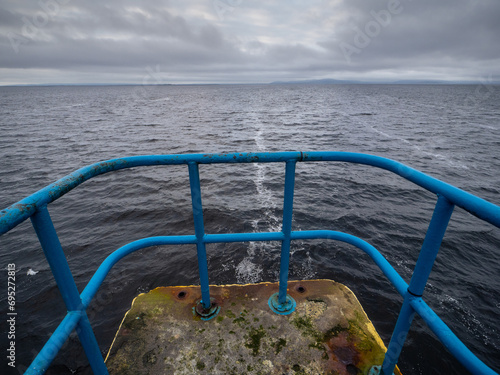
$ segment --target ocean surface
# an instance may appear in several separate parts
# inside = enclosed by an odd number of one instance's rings
[[[116,157],[151,154],[278,151],[342,151],[363,152],[394,159],[500,205],[500,86],[410,85],[215,85],[193,86],[0,87],[0,210],[83,166]],[[129,241],[150,236],[194,233],[186,166],[136,168],[92,178],[48,207],[80,292],[106,256]],[[374,168],[338,163],[298,163],[294,204],[293,230],[330,229],[351,233],[375,245],[408,283],[437,197],[397,176]],[[471,350],[499,372],[500,366],[500,230],[456,207],[423,298]],[[284,164],[200,165],[206,233],[281,230]],[[65,308],[29,220],[0,238],[0,265],[5,271],[9,263],[16,264],[17,370],[24,370],[65,315]],[[196,248],[187,245],[147,248],[122,260],[110,273],[87,312],[103,353],[107,352],[123,316],[136,295],[159,286],[198,284]],[[403,300],[368,256],[355,248],[340,243],[317,241],[296,241],[291,248],[290,279],[330,278],[345,284],[353,290],[387,345]],[[211,244],[207,247],[210,284],[278,281],[280,243]],[[420,319],[416,318],[398,364],[405,374],[462,374],[468,372],[450,355]],[[91,372],[76,335],[72,334],[47,374],[87,374]],[[7,272],[4,272],[0,297],[2,366],[6,364],[7,326]],[[19,373],[5,366],[7,374]]]

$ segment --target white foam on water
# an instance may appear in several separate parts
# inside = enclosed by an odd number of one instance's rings
[[[270,231],[281,231],[281,220],[273,214],[277,207],[278,203],[272,193],[264,184],[267,174],[267,165],[260,163],[255,163],[256,172],[254,181],[257,192],[256,198],[258,207],[264,209],[262,218],[254,220],[251,223],[254,232],[265,230]],[[236,277],[239,283],[254,283],[262,280],[263,269],[260,263],[259,259],[269,253],[269,244],[265,242],[251,242],[247,249],[247,255],[236,267]],[[257,147],[257,152],[265,151],[265,146],[263,136],[263,125],[253,113],[256,130],[254,139]],[[262,228],[263,222],[267,228]]]
[[[435,153],[428,151],[424,149],[418,145],[408,140],[394,134],[389,134],[376,128],[376,127],[372,125],[369,128],[371,131],[384,137],[385,138],[393,140],[404,143],[413,149],[413,151],[420,155],[426,156],[434,159],[438,159],[443,161],[444,163],[453,168],[457,168],[469,170],[469,166],[463,163],[459,162],[439,153]]]
[[[27,272],[28,277],[29,276],[33,276],[35,275],[40,271],[36,271],[31,268],[29,268]]]
[[[263,208],[263,213],[262,217],[251,222],[252,226],[254,232],[264,231],[277,232],[282,231],[282,218],[275,215],[277,208],[282,205],[282,201],[277,199],[275,195],[265,186],[265,182],[268,177],[269,165],[262,163],[255,163],[256,172],[254,181],[257,192],[256,200],[259,208]],[[269,257],[272,250],[272,245],[267,242],[251,242],[247,249],[247,255],[236,267],[236,276],[239,283],[251,283],[263,281],[263,269],[260,264],[263,257]],[[310,278],[314,278],[315,274],[312,264],[313,260],[307,250],[305,262],[302,262],[300,267],[295,276],[306,279]],[[255,114],[253,114],[255,127],[255,142],[259,152],[266,151],[265,141],[263,136],[264,132],[263,124],[259,120]],[[298,251],[306,251],[306,248],[302,242],[295,241],[294,244],[299,246],[291,249],[291,256]],[[279,273],[274,276],[279,278]]]
[[[493,338],[486,334],[491,331],[479,320],[473,312],[466,307],[464,303],[449,295],[446,294],[442,295],[438,295],[437,298],[442,306],[448,309],[450,308],[457,313],[456,316],[469,333],[482,341],[485,346],[492,345],[496,349],[500,349]]]
[[[255,283],[261,281],[262,270],[263,272],[262,266],[252,262],[251,257],[245,257],[236,267],[236,276],[239,283]]]
[[[172,99],[169,97],[163,97],[165,98],[154,99],[150,100],[153,102],[164,101],[169,101]]]
[[[293,256],[296,252],[301,251],[306,251],[306,259],[301,262],[300,267],[295,273],[294,276],[303,279],[311,279],[315,278],[316,274],[313,268],[312,263],[313,259],[310,255],[310,251],[305,248],[301,242],[301,246],[291,251],[291,256],[290,263],[294,262]]]

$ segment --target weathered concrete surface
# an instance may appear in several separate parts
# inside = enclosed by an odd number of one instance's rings
[[[276,283],[241,285],[211,286],[210,292],[221,308],[218,316],[209,321],[204,321],[193,314],[193,308],[201,296],[199,286],[181,287],[162,287],[140,295],[134,301],[131,309],[125,316],[106,359],[110,374],[263,374],[295,375],[302,374],[367,374],[371,365],[381,365],[386,348],[353,293],[345,286],[330,280],[289,281],[289,293],[297,303],[296,311],[284,317],[273,313],[268,306],[268,298],[279,289]]]

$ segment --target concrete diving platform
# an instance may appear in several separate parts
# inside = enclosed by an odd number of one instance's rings
[[[289,281],[288,293],[296,302],[296,310],[288,315],[278,315],[271,310],[268,304],[269,297],[278,291],[278,283],[265,283],[242,285],[210,286],[210,292],[220,309],[217,315],[207,321],[202,320],[194,311],[196,304],[201,298],[200,286],[161,287],[136,297],[121,324],[107,356],[106,363],[110,374],[176,374],[263,374],[295,375],[310,374],[337,374],[341,375],[368,374],[372,366],[382,364],[386,348],[355,296],[346,286],[330,280],[310,280],[306,281]],[[395,374],[401,374],[396,367]]]

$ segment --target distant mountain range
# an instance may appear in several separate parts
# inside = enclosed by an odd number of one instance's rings
[[[370,81],[344,80],[327,79],[321,79],[317,80],[307,80],[285,81],[274,81],[269,84],[430,84],[439,85],[462,84],[486,84],[484,83],[499,85],[500,81],[489,82],[473,81],[454,81],[432,80],[409,80],[387,81],[376,81],[378,82]]]
[[[351,80],[347,80],[325,79],[321,79],[319,80],[307,80],[285,81],[276,81],[269,83],[272,84],[361,84],[365,82],[360,81]]]

